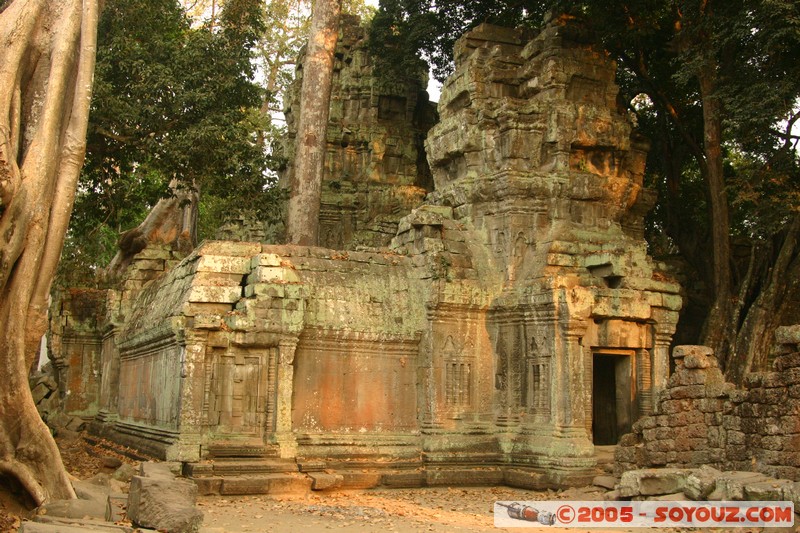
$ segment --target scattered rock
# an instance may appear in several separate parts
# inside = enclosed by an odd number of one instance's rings
[[[744,486],[747,484],[760,483],[760,482],[774,480],[762,474],[754,472],[733,471],[729,472],[725,472],[717,479],[715,487],[712,493],[708,495],[708,501],[737,501],[744,500]]]
[[[110,456],[102,456],[101,459],[103,467],[111,470],[115,470],[119,468],[123,464],[121,460],[118,458]]]
[[[104,502],[109,494],[110,490],[108,483],[104,485],[92,482],[91,480],[74,480],[72,484],[78,499]]]
[[[698,470],[693,470],[687,475],[684,487],[684,492],[691,500],[705,500],[715,488],[717,479],[722,476],[722,472],[714,468],[707,465],[703,465]]]
[[[774,479],[770,480],[752,483],[749,483],[744,486],[744,499],[751,501],[780,501],[784,500],[785,488],[789,487],[791,491],[791,486],[795,484],[792,481],[780,479]]]
[[[166,476],[157,469],[147,469],[157,473],[155,477],[134,476],[131,481],[127,510],[128,518],[137,526],[146,527],[178,533],[190,533],[198,531],[203,521],[203,513],[196,508],[197,487],[192,481],[176,479]]]
[[[105,515],[105,501],[101,501],[93,499],[75,499],[73,500],[58,500],[46,503],[39,507],[37,514],[67,518],[71,518],[78,519],[86,517],[90,517],[104,519]]]
[[[615,488],[616,484],[616,479],[612,476],[601,475],[595,477],[592,482],[593,485],[596,486],[611,490]]]
[[[69,421],[65,426],[67,430],[78,432],[82,431],[85,427],[85,421],[78,417],[72,417]]]
[[[678,493],[683,491],[689,471],[681,469],[665,468],[663,469],[654,469],[634,470],[623,473],[618,486],[618,490],[623,498],[638,496],[651,496]]]
[[[112,475],[112,479],[116,480],[121,482],[128,483],[136,473],[136,468],[129,464],[123,462]]]

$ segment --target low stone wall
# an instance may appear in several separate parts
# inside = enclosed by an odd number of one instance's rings
[[[654,415],[643,417],[633,425],[633,432],[624,436],[616,452],[617,470],[621,472],[644,467],[696,467],[707,465],[726,470],[749,470],[796,481],[800,480],[800,355],[798,349],[800,326],[780,328],[776,336],[779,347],[773,371],[748,374],[744,389],[738,389],[732,384],[726,383],[711,349],[700,346],[678,346],[673,352],[676,368],[665,390],[660,394]]]

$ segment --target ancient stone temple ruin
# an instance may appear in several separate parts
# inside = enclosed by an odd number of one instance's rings
[[[220,492],[257,492],[275,471],[327,472],[345,486],[501,483],[531,488],[585,482],[595,464],[594,445],[615,443],[637,418],[652,411],[654,394],[667,383],[669,346],[681,303],[677,287],[647,254],[641,225],[653,198],[642,186],[647,144],[635,135],[626,115],[616,107],[615,65],[576,28],[554,19],[531,41],[520,31],[482,25],[461,38],[455,47],[456,70],[443,87],[439,120],[425,140],[435,189],[398,222],[389,248],[355,251],[222,241],[206,242],[175,266],[169,251],[150,247],[136,257],[120,290],[110,292],[99,360],[99,393],[92,431],[164,458],[187,462],[186,472]],[[379,175],[379,194],[400,198],[408,187],[424,188],[412,139],[397,140],[389,126],[365,145],[354,118],[329,166],[353,180],[334,180],[341,185],[341,204],[324,203],[323,221],[355,236],[365,225],[373,175]],[[342,117],[376,114],[378,120],[409,120],[420,106],[413,95],[367,98],[366,80],[348,82],[345,73],[364,57],[339,70],[340,94],[360,95],[335,101],[334,127]],[[222,475],[245,471],[251,476],[240,484]]]
[[[366,31],[356,16],[344,15],[334,63],[329,124],[327,134],[326,170],[323,177],[320,217],[320,246],[338,249],[351,249],[361,245],[378,247],[388,245],[395,235],[399,220],[420,204],[433,185],[423,146],[426,134],[436,120],[435,104],[431,103],[425,90],[427,75],[425,63],[419,62],[420,70],[401,76],[395,73],[378,72],[370,55]],[[282,174],[282,181],[289,183],[288,175],[293,171],[294,148],[303,72],[299,67],[287,95],[285,109],[288,131],[283,147],[289,164]]]

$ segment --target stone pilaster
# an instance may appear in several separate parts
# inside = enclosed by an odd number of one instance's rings
[[[275,440],[279,448],[279,454],[281,458],[291,458],[296,456],[297,450],[297,444],[295,436],[292,430],[292,403],[294,368],[294,361],[298,340],[299,339],[282,339],[279,344],[276,396],[276,407]]]
[[[652,397],[657,398],[660,391],[666,388],[669,377],[669,360],[670,346],[673,330],[665,331],[657,329],[654,335],[654,343],[652,359]],[[657,402],[654,408],[658,408]]]

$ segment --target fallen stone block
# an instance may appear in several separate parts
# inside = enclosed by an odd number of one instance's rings
[[[66,425],[66,429],[70,431],[78,432],[82,431],[85,427],[85,421],[78,417],[72,417]]]
[[[592,482],[592,485],[604,488],[611,490],[615,488],[616,484],[616,479],[612,476],[601,475],[595,477]]]
[[[125,519],[127,515],[127,496],[122,494],[111,494],[107,496],[106,507],[105,520],[109,522],[118,522]]]
[[[793,482],[785,479],[775,479],[771,480],[745,484],[743,491],[745,500],[750,501],[783,501],[786,487],[793,485]]]
[[[125,529],[121,528],[107,527],[103,525],[83,522],[75,522],[68,524],[62,523],[23,522],[18,530],[19,533],[84,533],[88,532],[113,533],[126,533],[132,530],[129,528]]]
[[[792,501],[794,504],[796,513],[800,515],[800,482],[794,482],[789,485],[783,486],[783,493],[782,500],[788,501]]]
[[[197,486],[188,480],[176,479],[162,475],[152,477],[136,476],[132,477],[127,508],[128,517],[136,526],[147,527],[177,533],[190,533],[198,531],[203,521],[203,513],[196,508]]]
[[[623,473],[617,488],[623,498],[638,496],[651,496],[677,493],[682,492],[685,485],[686,478],[689,472],[688,470],[669,468],[653,469],[634,470]]]
[[[108,483],[96,482],[91,479],[89,480],[75,480],[71,482],[78,498],[84,500],[105,501],[110,491],[110,487]]]
[[[131,465],[127,463],[122,463],[112,475],[112,478],[115,480],[126,483],[130,481],[133,476],[136,475],[136,468]]]
[[[105,517],[105,499],[101,500],[93,499],[76,499],[72,500],[58,500],[46,503],[39,507],[37,514],[57,517],[77,519],[86,518],[86,517],[104,519]]]
[[[149,461],[145,462],[142,462],[139,467],[139,475],[143,477],[154,478],[163,478],[172,479],[178,474],[173,470],[173,466],[169,463],[165,462],[154,462]]]
[[[715,488],[712,493],[706,498],[710,501],[739,501],[744,500],[744,486],[749,484],[775,480],[759,473],[742,471],[725,472],[717,480]]]
[[[691,499],[696,501],[701,500],[705,500],[711,492],[715,489],[717,480],[724,474],[720,471],[707,465],[703,465],[699,469],[693,470],[687,475],[683,492]]]
[[[39,404],[51,391],[44,383],[40,383],[31,390],[35,404]]]

